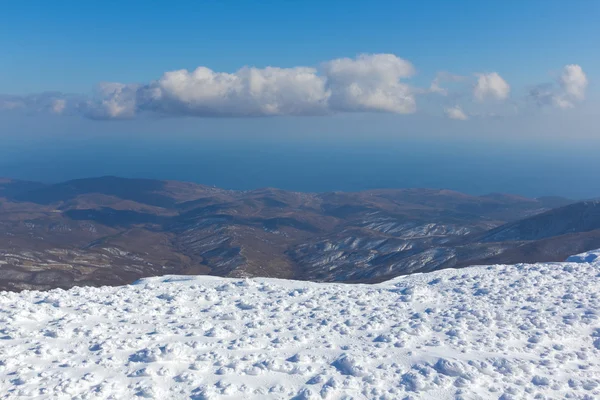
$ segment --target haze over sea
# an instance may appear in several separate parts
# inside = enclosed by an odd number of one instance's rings
[[[263,187],[274,187],[288,190],[320,192],[327,191],[355,191],[377,188],[403,188],[414,187],[445,188],[473,194],[502,192],[534,197],[550,195],[557,195],[580,199],[600,196],[600,183],[596,176],[600,161],[593,146],[558,144],[530,143],[517,146],[500,143],[490,146],[489,141],[406,138],[375,142],[360,139],[346,140],[325,137],[299,140],[287,137],[223,137],[179,135],[150,135],[139,141],[140,135],[104,135],[7,137],[0,151],[0,176],[48,182],[108,175],[190,181],[223,188],[247,190]]]

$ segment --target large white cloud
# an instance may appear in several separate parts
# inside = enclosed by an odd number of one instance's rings
[[[355,59],[343,58],[330,61],[323,64],[323,72],[327,80],[327,85],[331,92],[330,106],[333,110],[346,111],[380,111],[404,114],[416,112],[416,102],[413,90],[406,84],[401,82],[401,79],[411,77],[415,71],[411,63],[391,54],[377,54],[375,55],[362,55]]]
[[[414,75],[414,67],[409,62],[390,54],[362,55],[354,59],[342,58],[323,63],[320,70],[308,67],[281,68],[269,67],[262,69],[245,67],[234,73],[217,72],[205,67],[199,67],[193,71],[183,70],[167,72],[158,80],[138,87],[120,84],[106,84],[102,86],[96,99],[86,103],[87,115],[96,118],[128,118],[141,111],[149,111],[167,115],[189,115],[209,117],[238,117],[296,115],[321,115],[336,112],[350,112],[373,111],[405,114],[417,111],[414,89],[399,80]]]
[[[244,68],[232,74],[215,72],[205,67],[200,67],[193,71],[181,70],[166,73],[159,79],[138,91],[138,102],[141,109],[150,110],[166,114],[206,116],[234,116],[238,117],[255,116],[300,115],[319,115],[327,112],[327,102],[330,95],[323,77],[318,76],[315,69],[302,67],[292,68],[277,68],[269,67],[264,69]]]
[[[356,59],[342,58],[323,63],[320,70],[308,67],[279,68],[269,67],[263,69],[246,67],[233,73],[217,72],[205,67],[199,67],[192,71],[182,70],[167,72],[157,80],[144,85],[132,85],[113,83],[100,85],[94,98],[85,102],[82,107],[88,117],[109,119],[130,118],[141,112],[152,112],[164,115],[187,115],[209,117],[240,117],[298,115],[320,115],[337,112],[379,111],[404,114],[417,111],[414,91],[400,80],[414,75],[414,68],[409,62],[390,54],[360,55]]]
[[[482,101],[489,98],[500,100],[503,100],[507,98],[510,92],[510,86],[497,72],[491,72],[493,73],[477,74],[478,79],[474,89],[474,95],[477,100]]]

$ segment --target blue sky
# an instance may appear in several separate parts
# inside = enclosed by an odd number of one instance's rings
[[[4,1],[0,7],[0,46],[3,50],[3,61],[0,65],[0,87],[5,93],[20,94],[52,90],[77,93],[88,91],[98,82],[147,82],[167,71],[204,65],[218,71],[232,72],[245,65],[290,67],[300,65],[312,66],[326,60],[366,53],[392,53],[412,62],[418,70],[417,80],[425,83],[441,70],[467,75],[475,71],[497,71],[514,85],[529,84],[548,78],[548,73],[570,63],[581,64],[587,71],[600,70],[600,56],[596,50],[599,34],[600,2],[583,0],[477,1],[337,1],[262,1],[258,2],[205,0],[201,1],[79,1],[63,0],[54,2],[27,0],[23,1]]]
[[[566,147],[573,158],[597,141],[599,96],[596,82],[600,65],[600,54],[597,50],[600,33],[600,2],[583,0],[475,1],[258,1],[63,1],[23,0],[0,3],[0,137],[9,144],[0,149],[0,174],[17,174],[19,163],[28,163],[27,154],[36,154],[38,162],[49,139],[62,143],[62,152],[100,149],[110,158],[109,146],[130,137],[148,147],[169,138],[193,147],[236,141],[257,146],[281,143],[280,151],[290,151],[285,142],[321,148],[347,142],[384,148],[404,143],[419,152],[425,147],[442,149],[454,143],[476,143],[477,150],[503,148],[506,160],[512,152],[534,148],[543,141],[549,158]],[[177,159],[177,151],[173,149],[169,159]],[[172,170],[174,179],[185,175]],[[22,177],[37,178],[33,172]]]

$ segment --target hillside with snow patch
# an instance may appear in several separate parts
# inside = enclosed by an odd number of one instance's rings
[[[171,276],[145,279],[131,286],[93,288],[85,287],[44,292],[0,293],[0,399],[129,399],[133,398],[178,399],[445,399],[600,398],[600,252],[590,252],[559,263],[484,266],[407,276],[376,285],[323,284],[269,279],[244,280],[208,277]]]

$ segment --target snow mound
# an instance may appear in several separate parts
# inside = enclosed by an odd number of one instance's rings
[[[600,398],[600,260],[597,252],[589,252],[560,263],[505,265],[466,268],[402,277],[377,285],[322,284],[268,279],[239,280],[209,277],[166,277],[145,279],[126,287],[81,288],[44,292],[0,293],[0,399],[133,399],[445,399]]]
[[[591,251],[572,256],[568,257],[566,261],[568,262],[585,263],[591,263],[597,261],[600,256],[600,250],[593,250],[595,251]]]

